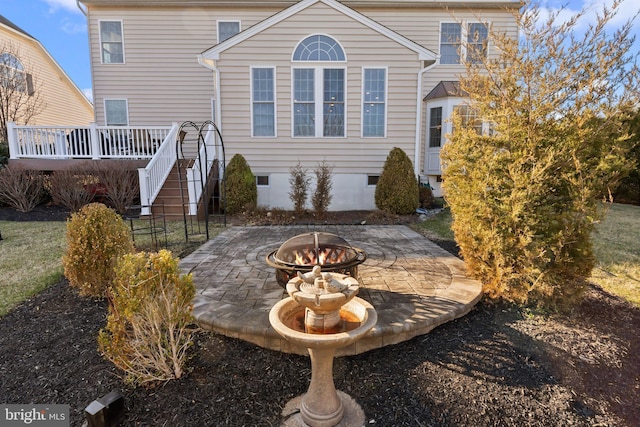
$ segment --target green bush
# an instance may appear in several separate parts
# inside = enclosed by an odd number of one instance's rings
[[[254,210],[257,206],[257,186],[255,177],[244,157],[239,154],[235,154],[227,166],[225,174],[225,191],[226,213],[233,214],[248,210]]]
[[[67,247],[63,260],[64,273],[71,286],[78,288],[81,295],[103,297],[114,278],[114,267],[119,257],[125,254],[133,252],[134,248],[129,229],[124,221],[116,212],[102,204],[92,203],[83,207],[68,220],[66,233]]]
[[[375,203],[378,208],[384,211],[395,214],[409,214],[414,212],[419,205],[419,191],[418,182],[413,169],[413,165],[411,161],[404,151],[395,146],[391,151],[386,160],[375,190]]]
[[[98,339],[99,347],[104,356],[127,373],[127,380],[135,384],[144,384],[162,382],[182,377],[187,359],[187,351],[193,342],[193,333],[191,312],[195,289],[191,275],[180,275],[177,259],[173,257],[170,251],[162,250],[157,253],[147,253],[143,252],[122,256],[115,269],[115,279],[109,294],[109,311],[106,328],[100,331]]]

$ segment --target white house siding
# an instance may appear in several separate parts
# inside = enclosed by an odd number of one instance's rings
[[[221,81],[221,117],[227,157],[239,152],[245,157],[256,175],[270,175],[270,188],[259,188],[259,203],[274,207],[290,207],[291,202],[287,197],[289,169],[299,162],[313,175],[314,168],[323,160],[334,167],[334,197],[330,209],[373,208],[373,187],[366,187],[366,174],[379,174],[387,156],[393,147],[400,147],[413,159],[415,140],[417,75],[422,66],[415,52],[323,4],[316,4],[221,53],[217,66]],[[297,44],[307,36],[316,33],[328,34],[341,44],[347,57],[347,63],[334,62],[321,65],[333,67],[346,67],[346,108],[347,130],[345,138],[293,138],[291,119],[291,69],[295,66],[312,66],[316,63],[291,63],[291,56]],[[276,66],[277,138],[251,138],[250,66]],[[362,67],[388,67],[387,138],[361,138]]]
[[[43,102],[41,111],[27,124],[32,125],[88,125],[93,119],[93,109],[91,104],[39,42],[30,37],[0,24],[0,53],[5,53],[2,49],[7,49],[16,56],[23,64],[25,71],[32,74],[34,86]]]

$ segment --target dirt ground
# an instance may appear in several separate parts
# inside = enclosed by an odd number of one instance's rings
[[[482,302],[469,314],[410,341],[334,361],[335,386],[351,395],[364,409],[368,426],[638,426],[640,411],[640,310],[594,286],[590,286],[583,302],[570,313],[549,315],[509,305]],[[0,319],[0,403],[54,403],[71,405],[71,426],[82,426],[86,405],[115,389],[123,393],[126,411],[122,426],[278,426],[282,420],[280,412],[289,399],[306,392],[310,377],[309,358],[266,350],[242,341],[204,332],[199,333],[192,349],[188,375],[151,389],[129,387],[121,381],[121,373],[97,352],[96,334],[106,323],[106,302],[80,297],[62,280]],[[349,224],[361,219],[374,224],[369,212],[331,220]],[[27,218],[0,207],[0,220]],[[42,220],[61,220],[50,209],[40,214]],[[456,251],[453,242],[440,242],[447,250]]]

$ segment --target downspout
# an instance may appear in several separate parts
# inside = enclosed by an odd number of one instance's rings
[[[220,87],[220,75],[219,71],[216,66],[211,64],[204,60],[203,56],[199,54],[197,58],[199,64],[215,73],[215,94],[214,98],[215,102],[215,119],[214,121],[220,130],[222,129],[221,120],[220,92],[219,94]]]
[[[417,85],[417,93],[416,116],[415,144],[414,151],[414,172],[416,176],[420,176],[420,169],[419,165],[421,162],[419,158],[420,154],[420,147],[422,124],[422,107],[423,103],[422,86],[423,74],[438,64],[438,60],[435,60],[434,62],[426,66],[419,71],[417,77],[418,78]]]

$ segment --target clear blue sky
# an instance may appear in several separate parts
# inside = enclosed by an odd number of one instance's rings
[[[90,90],[92,86],[89,59],[89,52],[86,19],[76,5],[76,0],[0,0],[0,14],[39,40],[80,89],[84,90],[90,98]],[[584,4],[595,5],[594,10],[598,12],[603,4],[611,4],[612,0],[547,0],[547,5],[552,9],[567,3],[569,8],[568,12],[580,10]],[[640,7],[638,0],[625,0],[618,21],[623,21],[634,15]],[[640,39],[640,18],[635,23],[635,34]],[[640,47],[640,40],[635,45]]]

